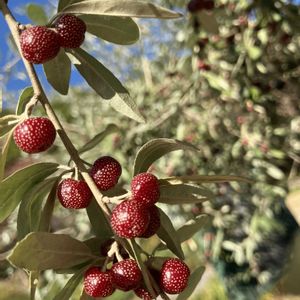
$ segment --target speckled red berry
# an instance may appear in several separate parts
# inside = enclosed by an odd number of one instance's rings
[[[148,212],[146,208],[137,201],[129,200],[131,201],[124,201],[116,206],[112,212],[111,219],[111,224],[112,228],[116,234],[120,237],[128,238],[132,238],[140,236],[145,232],[149,224],[150,217]]]
[[[203,0],[191,0],[188,4],[187,8],[190,13],[195,13],[203,9],[204,9]]]
[[[132,290],[136,288],[140,285],[142,278],[142,274],[135,260],[131,259],[127,259],[125,260],[124,260],[114,264],[111,269],[112,276],[113,282],[116,287],[117,288],[121,290],[126,291]]]
[[[167,259],[164,263],[161,270],[160,281],[161,288],[167,293],[170,294],[178,294],[182,292],[187,286],[190,274],[190,271],[188,267],[184,262],[179,259],[175,258],[170,258],[172,259]]]
[[[48,118],[40,117],[32,117],[34,118],[29,118],[24,121],[17,126],[14,131],[13,137],[16,144],[22,151],[29,153],[37,153],[45,151],[52,146],[56,136],[56,132],[54,127],[52,123]]]
[[[37,64],[41,64],[46,62],[54,58],[58,53],[60,49],[59,36],[55,31],[43,26],[33,26],[23,31],[20,36],[20,44],[23,56],[27,60],[32,63]]]
[[[134,291],[137,297],[138,297],[144,300],[151,300],[156,299],[152,297],[149,291],[147,291],[147,289],[143,287],[140,287],[134,290]]]
[[[148,226],[146,230],[142,236],[140,237],[145,238],[149,238],[154,235],[155,235],[158,230],[159,229],[161,224],[160,220],[160,216],[159,209],[155,206],[151,206],[148,210],[150,217],[150,221]]]
[[[85,293],[92,297],[107,297],[111,295],[112,295],[115,290],[115,287],[113,286],[111,273],[110,271],[102,272],[99,268],[95,267],[93,267],[86,271],[86,272],[84,276],[84,287]]]
[[[57,191],[57,195],[60,202],[64,207],[74,209],[79,209],[88,207],[92,198],[92,194],[86,182],[69,178],[62,181],[59,185]]]
[[[132,179],[131,186],[131,190],[133,197],[134,200],[139,201],[144,204],[147,205],[152,205],[156,203],[160,197],[159,184],[157,177],[150,173],[142,173],[137,175]]]
[[[61,47],[66,48],[78,48],[83,42],[85,38],[86,26],[86,24],[79,18],[73,15],[69,14],[65,14],[58,18],[58,19],[55,23],[55,27],[59,36],[60,44]]]
[[[121,176],[122,170],[121,166],[118,161],[113,158],[109,156],[103,156],[95,161],[92,168],[91,169],[90,174],[97,186],[100,190],[104,191],[108,190],[116,185],[120,176]]]

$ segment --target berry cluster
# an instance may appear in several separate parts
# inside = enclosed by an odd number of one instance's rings
[[[142,274],[135,260],[131,259],[126,259],[113,264],[109,270],[102,270],[98,267],[92,267],[86,271],[84,278],[84,289],[87,294],[93,297],[106,297],[112,295],[115,290],[118,289],[124,291],[128,291],[133,290],[138,297],[145,300],[151,300],[153,298],[149,292],[144,286],[142,282]],[[155,281],[157,282],[161,290],[169,294],[179,294],[187,287],[190,271],[187,265],[179,259],[175,258],[170,258],[165,261],[160,271],[151,272]]]
[[[191,0],[188,4],[187,8],[190,13],[196,13],[200,11],[205,9],[206,10],[212,10],[214,7],[214,1],[212,0]]]
[[[61,47],[66,48],[78,48],[83,42],[85,37],[86,27],[84,22],[76,16],[68,14],[64,14],[57,19],[52,29],[45,26],[33,26],[26,29],[20,34],[20,44],[23,56],[30,62],[36,64],[42,64],[56,57]]]
[[[160,226],[160,217],[158,208],[154,205],[158,200],[160,196],[158,179],[150,173],[141,173],[133,178],[131,184],[131,191],[132,197],[122,202],[116,206],[112,213],[111,220],[111,224],[112,228],[117,235],[124,238],[129,238],[129,239],[137,237],[148,238],[154,235],[158,230]]]

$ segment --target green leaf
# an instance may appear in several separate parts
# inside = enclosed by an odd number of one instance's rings
[[[53,177],[43,181],[35,185],[29,192],[25,194],[21,202],[18,213],[17,222],[18,240],[22,239],[29,233],[38,230],[40,218],[42,202],[46,196],[49,192],[54,183],[57,181],[57,177]]]
[[[32,87],[27,87],[22,91],[20,96],[19,99],[16,110],[16,115],[21,115],[25,110],[26,105],[31,99],[34,95],[34,91]]]
[[[82,49],[69,49],[70,53],[77,59],[82,63],[80,64],[75,64],[75,66],[91,87],[104,99],[109,100],[109,104],[117,111],[139,122],[144,122],[144,119],[140,113],[135,103],[127,91],[116,77],[98,61],[94,57],[90,55]]]
[[[198,13],[200,23],[206,31],[212,34],[218,34],[219,32],[219,27],[215,16],[213,13],[202,10],[202,11]]]
[[[53,299],[54,300],[69,300],[75,291],[76,289],[83,279],[84,276],[83,276],[88,267],[86,266],[85,266],[75,273],[69,280],[64,287]]]
[[[58,8],[58,12],[59,12],[65,8],[65,7],[78,2],[83,1],[85,0],[59,0]]]
[[[119,131],[119,128],[114,124],[109,124],[103,131],[95,136],[86,144],[78,150],[79,154],[81,154],[90,150],[97,146],[98,144],[102,142],[104,138],[111,134]]]
[[[192,175],[190,176],[185,176],[171,177],[159,180],[160,184],[164,184],[166,181],[172,183],[172,184],[189,183],[195,183],[199,184],[210,183],[219,183],[232,182],[236,182],[253,183],[253,181],[245,177],[240,176],[224,175]]]
[[[92,34],[100,38],[113,43],[123,45],[128,45],[133,44],[139,40],[140,34],[139,27],[131,18],[127,17],[100,16],[98,15],[83,15],[79,17],[84,21],[87,26],[87,31]]]
[[[162,241],[164,241],[169,250],[171,250],[175,255],[181,259],[184,259],[184,254],[181,245],[179,237],[171,221],[167,215],[160,209],[159,208],[161,223],[161,225],[157,233],[157,234]]]
[[[206,188],[201,187],[193,185],[181,184],[171,185],[173,184],[164,184],[160,186],[160,197],[159,202],[169,204],[194,204],[203,202],[204,201],[211,200],[215,197],[212,192]]]
[[[17,125],[17,122],[19,118],[19,116],[13,115],[7,115],[0,118],[0,137],[1,137],[5,135]]]
[[[9,135],[7,136],[3,146],[1,149],[0,156],[0,182],[1,182],[4,176],[6,162],[9,149],[9,147],[12,141],[13,131],[10,131]]]
[[[205,226],[209,223],[209,217],[206,215],[199,215],[201,216],[197,216],[196,218],[189,221],[187,223],[177,230],[177,234],[179,237],[181,243],[182,243],[191,238]]]
[[[147,2],[134,0],[87,0],[77,3],[73,4],[64,8],[63,13],[83,14],[104,15],[124,17],[152,18],[171,19],[181,17],[182,15],[178,13],[156,5]]]
[[[92,238],[84,241],[85,244],[89,247],[93,254],[98,255],[98,256],[101,255],[100,249],[102,244],[109,240],[111,240],[106,237],[95,237],[97,238]]]
[[[91,251],[84,243],[72,238],[68,235],[47,233],[45,232],[35,232],[28,235],[14,247],[12,254],[8,258],[9,260],[14,266],[32,271],[36,270],[43,271],[41,270],[70,268],[79,264],[95,258]]]
[[[205,270],[205,267],[201,266],[200,265],[190,276],[189,281],[187,287],[176,299],[177,300],[184,300],[189,299],[189,298],[192,294],[196,288],[200,281]]]
[[[38,163],[25,168],[16,172],[4,180],[0,184],[0,193],[1,197],[0,202],[0,222],[4,221],[14,210],[18,206],[25,194],[31,187],[38,183],[42,181],[50,175],[57,171],[58,164],[52,163]]]
[[[43,64],[44,71],[48,81],[56,91],[63,95],[67,95],[68,94],[69,86],[71,71],[71,62],[64,50],[65,49],[60,49],[60,51],[58,55],[53,59]]]
[[[28,5],[27,6],[27,14],[28,16],[35,24],[39,25],[43,25],[47,24],[48,18],[45,12],[43,7],[39,5],[35,4],[30,4]]]
[[[136,155],[134,163],[134,175],[147,171],[150,166],[158,159],[167,154],[173,151],[182,150],[188,150],[199,151],[196,147],[186,142],[181,141],[173,139],[160,138],[158,139],[154,139],[143,145]]]
[[[107,222],[105,216],[103,212],[100,208],[95,199],[94,198],[86,210],[94,233],[97,237],[102,238],[100,239],[104,238],[108,239],[113,236],[113,233],[111,228]]]

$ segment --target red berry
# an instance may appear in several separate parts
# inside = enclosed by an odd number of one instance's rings
[[[22,151],[29,153],[37,153],[45,151],[52,146],[56,136],[56,131],[52,123],[48,118],[38,117],[29,118],[24,121],[18,125],[14,131],[13,137],[16,144]]]
[[[91,169],[90,174],[92,177],[97,186],[100,190],[104,191],[108,190],[116,185],[120,176],[121,176],[122,170],[121,166],[118,161],[113,158],[109,156],[104,156],[95,161],[92,168]]]
[[[203,0],[191,0],[188,4],[187,8],[190,13],[195,13],[203,9],[204,7]]]
[[[114,286],[113,286],[111,273],[110,271],[102,272],[99,268],[95,267],[91,267],[93,268],[88,269],[85,274],[84,277],[84,289],[86,293],[87,294],[92,297],[107,297],[111,295],[112,295],[115,290]]]
[[[116,234],[120,237],[128,238],[132,238],[140,236],[145,232],[149,223],[150,217],[146,208],[142,205],[136,201],[130,200],[132,201],[124,201],[116,206],[112,212],[111,219],[111,224],[112,228]]]
[[[167,293],[170,294],[178,294],[182,292],[187,286],[189,277],[190,275],[190,271],[188,267],[184,262],[179,259],[175,258],[171,258],[171,259],[166,260],[163,265],[161,270],[160,281],[161,288]]]
[[[69,14],[63,14],[55,23],[55,27],[59,36],[60,40],[60,46],[64,48],[79,48],[85,39],[86,25],[81,19],[73,15]]]
[[[160,227],[161,224],[160,219],[160,214],[158,208],[155,206],[151,206],[148,210],[150,217],[150,221],[148,227],[144,233],[141,237],[144,238],[148,238],[156,234],[156,233]]]
[[[121,290],[126,291],[132,290],[138,287],[141,282],[142,278],[142,274],[135,260],[131,259],[128,259],[124,260],[114,264],[111,269],[112,276],[113,282],[116,287]]]
[[[145,288],[141,287],[140,287],[134,290],[134,291],[136,295],[137,296],[142,299],[145,300],[151,300],[156,299],[152,297],[149,291],[148,292]]]
[[[86,182],[84,181],[79,181],[69,178],[71,179],[66,179],[61,182],[58,187],[57,194],[59,200],[64,207],[74,209],[79,209],[88,207],[92,198],[92,194]]]
[[[20,44],[23,56],[27,60],[32,63],[37,64],[41,64],[46,62],[54,58],[58,53],[60,49],[59,36],[56,32],[46,27],[42,26],[33,26],[23,31],[20,36]]]
[[[133,199],[139,201],[144,204],[147,205],[152,205],[156,203],[160,197],[159,184],[157,177],[150,173],[143,173],[136,175],[132,180],[131,185],[131,189],[133,197]]]
[[[204,9],[209,10],[215,9],[214,8],[214,1],[210,0],[206,0],[208,1],[204,1],[203,5],[204,7]]]

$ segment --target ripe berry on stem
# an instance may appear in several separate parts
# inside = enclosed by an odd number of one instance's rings
[[[134,291],[137,297],[138,297],[144,300],[152,300],[154,299],[151,295],[149,291],[145,288],[144,287],[140,287],[134,290]]]
[[[159,183],[157,177],[150,173],[140,173],[133,178],[131,184],[131,189],[132,195],[134,200],[138,201],[145,205],[149,205],[150,206],[154,204],[159,200],[160,194],[159,187]]]
[[[33,26],[23,31],[20,36],[20,44],[23,56],[27,60],[32,63],[37,64],[41,64],[46,62],[54,58],[58,53],[60,49],[59,35],[55,31],[48,28],[44,26]]]
[[[179,259],[175,258],[172,258],[165,261],[162,267],[160,277],[160,283],[161,287],[166,293],[171,294],[178,294],[182,292],[187,286],[189,277],[190,275],[190,271],[188,267],[184,262]]]
[[[48,118],[40,117],[33,117],[27,119],[21,123],[15,128],[13,136],[16,144],[22,151],[32,154],[33,153],[37,153],[45,151],[51,147],[55,139],[56,135],[56,131],[53,124]]]
[[[92,193],[87,184],[85,181],[77,180],[69,178],[62,181],[59,185],[57,191],[57,195],[60,202],[65,208],[78,209],[85,208],[89,205],[92,198]]]
[[[122,170],[121,166],[118,161],[113,158],[109,156],[103,156],[96,160],[93,165],[91,169],[90,174],[98,188],[102,191],[104,191],[108,190],[116,185],[120,176],[121,176]]]
[[[132,290],[138,287],[141,282],[142,278],[142,274],[135,260],[131,259],[127,259],[125,260],[124,260],[114,264],[111,269],[112,277],[113,282],[116,287],[117,288],[121,290],[126,291]]]
[[[158,230],[159,229],[161,224],[160,219],[160,214],[158,208],[155,206],[151,206],[148,210],[150,217],[149,225],[144,233],[141,237],[144,238],[149,238],[154,235],[155,235]]]
[[[89,269],[85,272],[84,279],[84,287],[85,293],[92,297],[107,297],[111,295],[112,295],[115,290],[115,287],[113,286],[111,272],[109,271],[103,272],[97,267],[93,267]]]
[[[112,212],[111,219],[111,225],[114,232],[120,237],[127,238],[131,239],[132,238],[141,236],[146,230],[149,224],[150,217],[149,213],[145,207],[138,202],[132,200],[130,201],[126,200],[117,205]]]
[[[55,27],[59,36],[60,46],[64,48],[79,48],[84,41],[85,37],[86,28],[86,24],[79,18],[73,15],[69,14],[65,14],[58,18],[58,19],[55,23]]]

